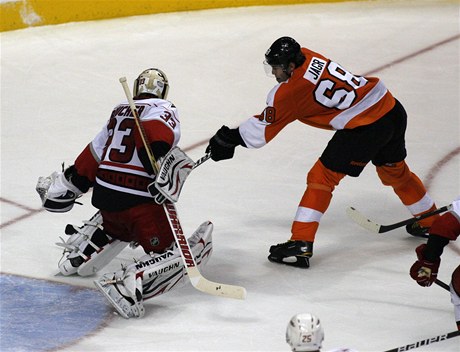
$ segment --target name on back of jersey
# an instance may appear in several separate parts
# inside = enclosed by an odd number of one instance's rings
[[[326,66],[327,61],[323,60],[323,59],[315,57],[313,57],[309,64],[309,65],[304,75],[304,78],[316,85],[324,70]]]

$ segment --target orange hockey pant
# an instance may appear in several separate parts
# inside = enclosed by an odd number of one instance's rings
[[[321,217],[326,211],[329,206],[332,196],[333,191],[345,174],[332,171],[327,169],[319,159],[309,172],[307,178],[307,188],[300,202],[291,230],[292,234],[291,239],[293,240],[314,241]],[[409,209],[414,216],[436,209],[436,205],[428,195],[423,184],[417,176],[411,172],[405,162],[402,161],[391,165],[380,166],[376,167],[378,175],[384,185],[391,186],[404,205]],[[422,226],[430,226],[436,217],[430,217],[420,221]]]

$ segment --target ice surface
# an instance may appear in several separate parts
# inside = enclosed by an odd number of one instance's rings
[[[429,185],[429,191],[439,206],[450,203],[460,192],[459,131],[459,4],[454,1],[378,1],[227,9],[155,15],[24,29],[1,34],[1,272],[93,288],[92,278],[54,277],[62,250],[54,245],[67,223],[79,224],[94,214],[89,194],[81,198],[84,204],[63,215],[39,212],[40,202],[34,188],[38,177],[59,169],[62,161],[69,165],[104,124],[114,106],[125,97],[117,78],[125,75],[130,82],[145,68],[156,66],[167,72],[171,85],[169,98],[179,107],[182,124],[182,146],[194,160],[203,156],[207,141],[222,124],[233,127],[264,108],[266,95],[276,81],[265,76],[262,65],[263,55],[273,41],[284,34],[294,37],[302,44],[329,57],[356,74],[370,73],[379,76],[409,112],[407,137],[408,165]],[[410,217],[390,188],[382,187],[372,166],[368,166],[359,178],[345,178],[339,186],[317,234],[311,269],[303,270],[268,263],[268,246],[287,240],[298,202],[304,192],[306,175],[333,134],[294,122],[267,146],[259,150],[238,149],[234,160],[217,163],[209,161],[193,171],[184,187],[178,209],[185,232],[190,233],[206,219],[214,223],[214,253],[203,273],[210,280],[245,286],[248,292],[246,301],[227,300],[203,294],[189,286],[146,302],[146,316],[139,320],[110,319],[104,328],[60,351],[289,351],[284,339],[286,324],[294,313],[313,312],[321,318],[326,334],[324,349],[351,347],[361,351],[381,351],[456,330],[448,292],[439,287],[421,288],[407,274],[421,240],[407,236],[403,229],[377,236],[352,223],[345,214],[346,206],[354,206],[382,225]],[[446,283],[460,260],[460,244],[449,244],[443,256],[439,278]],[[421,351],[459,351],[459,338],[417,349]],[[128,248],[106,268],[111,272],[141,253]],[[39,308],[25,306],[15,314],[30,317],[41,314]]]

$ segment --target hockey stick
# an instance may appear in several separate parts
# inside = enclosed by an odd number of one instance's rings
[[[437,279],[433,282],[442,288],[450,292],[450,286],[442,281],[438,279]]]
[[[460,336],[460,331],[454,331],[449,333],[440,335],[422,340],[402,346],[398,347],[389,350],[383,351],[386,352],[400,352],[424,346],[430,345],[430,344],[442,341],[459,336]]]
[[[209,159],[210,159],[211,155],[210,153],[209,153],[205,155],[196,161],[195,164],[192,169],[194,169],[202,164]]]
[[[175,205],[167,199],[163,204],[165,212],[186,269],[189,278],[193,286],[197,289],[205,293],[228,298],[243,299],[246,297],[246,291],[244,287],[212,282],[203,277],[198,269],[189,244],[185,236],[179,220]],[[119,80],[123,88],[141,136],[144,146],[146,150],[152,167],[155,172],[158,172],[158,166],[148,141],[146,133],[142,125],[137,109],[135,105],[125,77],[121,77]],[[207,160],[205,158],[200,164]]]
[[[395,229],[403,226],[411,224],[415,222],[443,212],[447,211],[451,209],[452,205],[447,205],[433,211],[399,222],[393,224],[385,225],[381,225],[371,220],[366,217],[356,209],[352,207],[348,207],[346,211],[348,216],[355,222],[359,225],[368,230],[375,233],[384,233]]]

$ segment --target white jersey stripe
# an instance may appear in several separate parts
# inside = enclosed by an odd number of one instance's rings
[[[99,169],[103,169],[112,171],[116,172],[127,173],[135,175],[137,175],[145,177],[152,178],[152,182],[153,180],[152,175],[148,174],[146,171],[142,170],[141,171],[139,167],[133,168],[135,167],[130,167],[130,165],[117,166],[113,163],[108,165],[103,163],[99,165]]]
[[[255,118],[251,118],[239,125],[239,131],[242,138],[248,148],[258,148],[263,147],[267,143],[265,137],[265,128],[268,123],[262,122]]]
[[[387,92],[387,89],[381,80],[380,80],[364,98],[355,105],[347,109],[333,118],[330,122],[330,125],[336,130],[344,129],[348,122],[358,115],[374,105],[384,97]]]

